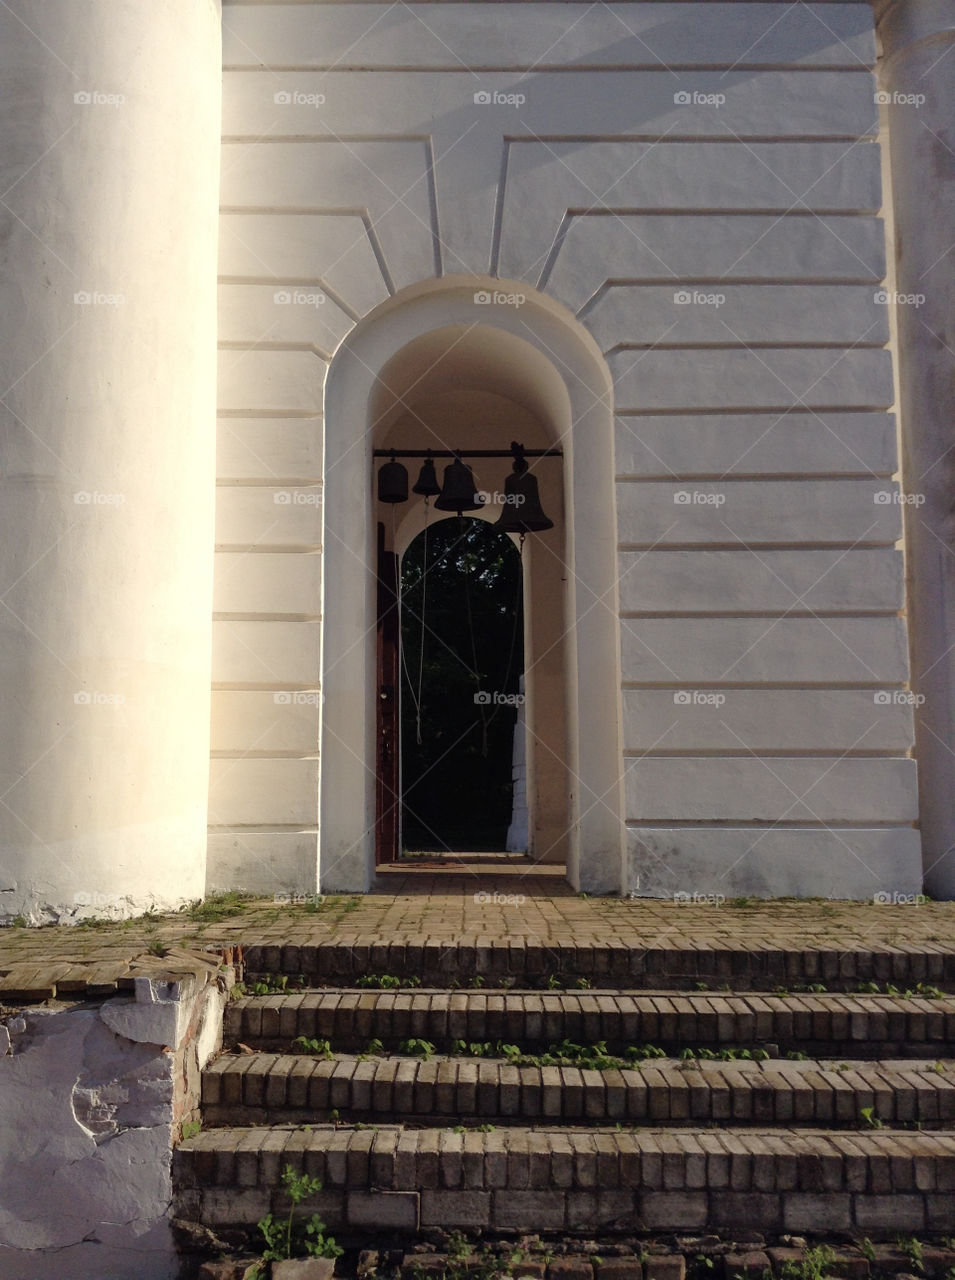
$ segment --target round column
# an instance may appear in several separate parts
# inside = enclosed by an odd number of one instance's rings
[[[951,732],[955,723],[955,438],[955,255],[952,248],[955,205],[955,0],[885,0],[875,5],[882,48],[880,91],[887,112],[895,225],[898,352],[902,438],[902,472],[905,507],[913,687],[925,700],[915,711],[925,883],[928,893],[947,898],[955,897],[955,756]]]
[[[216,0],[10,0],[0,8],[0,245],[7,285],[0,317],[0,672],[5,721],[0,741],[0,916],[24,915],[33,922],[89,914],[126,914],[201,896],[204,886],[208,769],[214,494],[216,233],[220,114],[220,12]]]

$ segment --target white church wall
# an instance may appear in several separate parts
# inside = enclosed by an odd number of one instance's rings
[[[216,624],[213,836],[215,883],[268,885],[284,848],[312,889],[318,849],[317,770],[320,706],[277,701],[270,720],[267,695],[316,691],[320,621],[313,615],[323,378],[350,326],[401,289],[442,274],[512,277],[553,297],[593,335],[614,378],[624,754],[630,855],[623,889],[638,893],[840,893],[862,897],[919,883],[907,650],[901,592],[892,369],[881,284],[885,274],[872,13],[869,4],[671,3],[628,4],[225,4],[221,252],[220,571]],[[275,495],[295,490],[305,496],[281,507]]]

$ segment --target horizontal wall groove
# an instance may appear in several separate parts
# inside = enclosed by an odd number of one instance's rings
[[[379,64],[338,62],[327,64],[278,63],[253,65],[226,63],[222,66],[223,73],[256,75],[279,73],[319,74],[360,74],[415,73],[423,76],[432,74],[470,76],[476,75],[599,74],[625,74],[637,72],[661,72],[661,64],[658,58],[652,62],[630,62],[618,64],[581,63],[470,64],[464,69],[460,63],[446,64],[435,63],[425,66],[409,63]],[[667,62],[665,70],[678,74],[697,74],[777,72],[821,74],[842,74],[849,71],[870,76],[874,69],[857,61],[842,64],[832,63],[824,66],[776,61],[777,62],[734,64],[705,62],[687,63]],[[489,0],[498,4],[506,0]]]
[[[908,747],[901,745],[897,748],[864,750],[823,747],[817,748],[769,748],[761,747],[758,751],[731,747],[663,749],[624,748],[625,760],[698,758],[791,759],[890,759],[911,758]]]
[[[269,488],[280,488],[284,486],[291,488],[322,488],[323,480],[321,476],[313,478],[277,476],[267,477],[218,477],[216,481],[217,487],[228,488],[246,487]]]
[[[267,554],[284,554],[291,553],[314,554],[322,551],[322,544],[297,544],[291,543],[266,546],[256,543],[245,543],[241,544],[217,544],[214,549],[216,553]]]
[[[709,818],[693,821],[670,819],[643,819],[636,817],[626,817],[625,822],[626,828],[677,830],[687,830],[716,828],[725,829],[736,829],[755,832],[762,831],[814,831],[873,829],[902,831],[915,829],[918,824],[906,822],[865,819],[823,821],[777,820],[758,820]]]
[[[867,683],[842,681],[824,682],[801,681],[797,682],[769,681],[726,681],[690,678],[681,681],[675,680],[645,681],[621,680],[622,690],[652,691],[663,692],[689,689],[724,691],[819,691],[823,692],[882,691],[906,692],[904,681],[876,680]]]
[[[238,835],[251,834],[287,834],[318,835],[318,828],[314,825],[310,826],[296,823],[284,824],[267,823],[263,824],[215,824],[209,823],[207,829],[211,833],[229,834],[233,833]]]
[[[321,621],[321,614],[281,612],[266,611],[256,612],[245,612],[234,611],[230,612],[213,612],[213,622],[299,622],[316,623]]]
[[[309,420],[319,423],[323,422],[323,413],[321,409],[316,410],[306,409],[296,410],[242,408],[244,409],[218,409],[216,414],[217,420],[223,421],[253,419],[266,419]]]
[[[675,484],[696,483],[716,484],[720,483],[801,482],[815,483],[828,480],[867,481],[880,480],[887,484],[893,483],[897,475],[895,471],[836,472],[830,471],[773,472],[769,471],[753,472],[735,470],[718,472],[646,472],[640,474],[622,473],[615,476],[615,483],[632,485],[659,483]]]
[[[618,552],[652,551],[676,549],[686,551],[708,551],[712,550],[727,551],[747,551],[843,550],[847,551],[883,547],[895,548],[898,540],[860,540],[833,542],[807,542],[803,539],[789,542],[762,542],[749,539],[736,538],[732,540],[697,542],[669,542],[664,545],[659,541],[639,543],[618,543]],[[681,509],[675,503],[674,508],[678,515]]]
[[[318,760],[319,756],[316,751],[304,752],[299,752],[288,750],[241,750],[213,749],[210,753],[210,759],[215,760],[307,760]]]
[[[695,610],[665,611],[657,610],[621,612],[620,620],[638,620],[659,619],[668,620],[691,619],[695,620],[744,618],[774,620],[794,618],[840,618],[891,617],[901,616],[898,610],[890,608],[865,610],[861,609],[846,610],[821,608],[791,609],[774,611],[720,610]],[[798,595],[794,590],[793,595],[798,599]]]
[[[841,406],[823,405],[808,407],[797,399],[787,404],[768,404],[747,407],[728,405],[710,408],[702,408],[690,406],[653,407],[641,408],[632,405],[616,409],[616,414],[621,417],[711,415],[777,414],[781,417],[796,411],[807,411],[816,416],[837,412],[868,413],[883,413],[893,411],[893,405],[862,403]]]

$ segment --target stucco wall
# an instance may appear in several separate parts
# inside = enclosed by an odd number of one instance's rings
[[[275,889],[317,887],[323,381],[332,356],[355,323],[396,292],[434,276],[508,277],[549,294],[591,333],[612,372],[615,404],[623,743],[631,892],[868,894],[919,887],[920,871],[905,628],[889,328],[881,287],[886,272],[872,14],[869,4],[675,3],[577,4],[226,4],[221,236],[218,550],[209,884]]]

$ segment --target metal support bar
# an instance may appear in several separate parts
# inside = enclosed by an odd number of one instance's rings
[[[512,450],[466,449],[457,450],[435,449],[427,450],[411,449],[374,449],[373,458],[510,458],[514,456]],[[551,456],[563,457],[563,449],[523,449],[523,455],[529,458],[534,457],[538,458]]]

